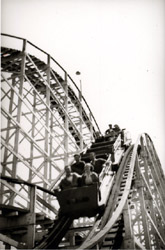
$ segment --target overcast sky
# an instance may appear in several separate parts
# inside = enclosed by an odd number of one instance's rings
[[[164,154],[165,142],[165,51],[165,0],[1,0],[2,18],[2,32],[26,38],[47,52],[63,66],[68,73],[76,82],[79,86],[79,80],[75,74],[77,70],[81,72],[82,89],[83,94],[89,105],[103,133],[105,131],[109,123],[116,124],[131,131],[134,141],[140,133],[146,132],[151,136],[163,166],[165,166],[165,158]]]

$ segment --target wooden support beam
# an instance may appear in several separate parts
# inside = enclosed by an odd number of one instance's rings
[[[3,231],[7,231],[5,230],[11,231],[9,230],[13,231],[13,229],[15,230],[23,227],[27,227],[28,225],[28,215],[18,215],[18,213],[14,216],[12,216],[10,215],[12,214],[7,215],[3,217],[0,217],[0,230]],[[13,212],[13,214],[14,215],[14,213],[17,213],[15,212]]]
[[[124,249],[135,249],[135,245],[133,233],[131,221],[131,217],[130,210],[128,205],[128,201],[126,201],[123,211],[124,223],[125,232],[124,239]]]
[[[159,230],[159,234],[161,237],[161,233],[163,235],[162,227],[160,223],[158,226],[156,215],[156,212],[154,208],[152,200],[150,196],[146,196],[146,204],[147,212],[148,210],[147,216],[150,215],[149,219],[150,217],[151,219],[152,217],[151,228],[152,226],[151,231],[154,237],[155,242],[154,246],[156,246],[156,249],[160,249],[161,248],[160,246],[159,237],[157,233]],[[152,223],[152,222],[154,222],[154,226]],[[157,230],[154,229],[156,228]]]
[[[12,114],[13,105],[14,95],[14,91],[15,90],[11,89],[10,98],[9,96],[10,101],[9,106],[9,113]],[[7,148],[5,148],[4,153],[4,158],[3,163],[7,163],[7,157],[9,153],[9,152]],[[10,134],[11,133],[10,130],[7,130],[6,137],[5,139],[6,141],[7,144],[9,142]],[[12,124],[11,119],[8,119],[7,122],[7,128],[9,128]],[[2,174],[5,175],[6,173],[6,169],[4,166],[2,169]],[[2,196],[0,196],[0,203],[2,203]],[[2,187],[2,193],[4,189],[4,188],[3,184]],[[15,83],[14,81],[13,81],[12,82],[13,87]]]
[[[10,150],[13,154],[17,156],[17,157],[21,162],[25,164],[25,166],[27,166],[30,170],[31,168],[33,172],[37,174],[36,175],[49,185],[49,182],[46,180],[44,178],[34,167],[33,165],[33,168],[30,166],[28,162],[23,160],[23,158],[20,154],[16,154],[13,150],[12,148],[7,145],[2,141],[1,142],[2,144]]]
[[[163,233],[163,238],[161,235],[159,231],[159,228],[157,228],[149,213],[147,215],[149,219],[149,221],[150,221],[153,228],[157,234],[160,240],[161,240],[161,244],[164,244],[159,248],[163,249],[162,248],[163,245],[163,248],[165,248],[165,242],[164,235]]]
[[[56,209],[52,206],[39,196],[37,194],[37,200],[43,205],[45,205],[43,206],[49,209],[49,210],[56,214],[58,213],[57,209]]]
[[[140,173],[138,160],[136,158],[136,172],[137,176],[136,180],[138,180],[137,185],[137,190],[139,194],[139,198],[141,211],[142,221],[143,226],[144,234],[145,245],[146,249],[151,249],[150,239],[149,228],[148,222],[147,219],[147,213],[145,205],[144,192],[144,184]]]
[[[45,129],[45,134],[44,149],[50,157],[49,146],[49,133],[51,132],[50,129],[49,118],[50,120],[50,111],[49,113],[50,105],[50,57],[48,54],[47,61],[47,72],[46,70],[47,77],[47,83],[48,85],[46,87],[46,107],[45,122],[45,126],[49,129]],[[47,179],[48,179],[49,164],[48,161],[51,161],[45,157],[44,162],[44,178]],[[43,193],[43,197],[46,201],[47,194],[45,193]],[[45,182],[44,184],[44,188],[47,188],[47,184]]]
[[[134,241],[135,243],[136,249],[146,250],[146,249],[136,237],[134,237]]]
[[[20,123],[14,120],[13,118],[8,112],[5,108],[2,108],[3,112],[12,120],[14,124],[16,124],[19,129],[19,131],[20,129],[22,133],[23,131],[23,133],[30,142],[33,141],[35,146],[37,150],[44,152],[42,153],[48,156],[48,154],[44,151],[46,150],[41,150],[41,149],[31,136],[29,136],[29,134],[25,132]],[[46,127],[44,123],[41,122],[41,118],[40,120],[37,116],[36,119],[39,120],[40,124],[49,132],[50,136],[52,136],[53,139],[54,137],[54,135],[52,134],[50,134],[49,128]],[[19,98],[22,102],[24,102],[22,97],[17,93],[16,93]],[[25,104],[27,103],[24,103],[27,108],[32,112],[32,114],[34,113],[33,110],[29,109],[29,107]],[[59,121],[59,124],[64,131],[64,128],[62,124],[61,125]],[[12,89],[12,86],[10,84],[9,82],[9,84]],[[2,76],[5,78],[5,77],[3,74]],[[44,104],[48,107],[46,103]],[[61,148],[65,150],[63,147]],[[66,133],[68,133],[67,130]],[[7,82],[7,79],[6,80]],[[49,111],[50,113],[50,110]]]
[[[0,241],[2,241],[4,243],[8,244],[9,246],[13,246],[17,248],[19,246],[19,242],[16,241],[12,239],[5,235],[1,234],[0,235]]]
[[[6,186],[15,193],[23,199],[28,202],[30,202],[30,200],[26,197],[23,195],[18,191],[11,185],[6,182],[6,181],[1,179],[0,181],[2,181],[0,182]],[[10,203],[9,205],[11,205]]]
[[[23,50],[22,54],[21,69],[20,79],[19,90],[19,96],[22,97],[18,99],[17,112],[17,119],[16,119],[19,124],[21,121],[22,105],[23,89],[24,79],[25,69],[26,55],[26,51],[25,53],[26,48],[27,40],[24,40],[23,43]],[[18,152],[19,141],[20,135],[20,127],[18,127],[17,126],[16,131],[14,146],[14,150],[17,154]],[[17,158],[14,154],[13,158],[13,162],[12,177],[15,178],[16,176],[17,162]],[[11,204],[13,203],[13,199],[12,198],[10,202]]]
[[[36,217],[35,211],[36,203],[36,186],[32,187],[31,186],[30,195],[30,205],[29,210],[30,208],[30,213],[27,214],[28,218],[28,222],[29,224],[27,230],[27,245],[28,249],[30,249],[34,247],[35,243],[35,233]]]
[[[83,122],[82,115],[82,90],[81,81],[80,79],[80,83],[79,98],[80,101],[79,106],[79,122],[80,136],[80,151],[84,150],[83,149],[83,137],[82,122]]]
[[[64,88],[66,94],[64,98],[64,103],[66,112],[65,116],[64,127],[65,125],[64,138],[64,146],[65,150],[64,157],[64,164],[67,165],[68,163],[68,142],[69,136],[68,138],[68,133],[67,133],[69,129],[69,121],[67,113],[68,115],[68,90],[67,77],[67,73],[65,73],[65,77]]]
[[[50,92],[55,101],[59,104],[60,109],[62,110],[63,114],[67,116],[68,118],[69,123],[72,125],[75,130],[75,132],[76,130],[78,134],[80,137],[80,133],[77,129],[77,127],[76,127],[68,113],[67,113],[65,108],[58,99],[51,88],[50,87],[47,82],[40,73],[38,69],[34,63],[29,55],[27,55],[28,59],[29,59],[36,69],[36,70],[40,75],[40,76],[42,79],[45,85],[48,86],[49,90],[50,88]],[[63,125],[59,123],[60,127],[61,126]],[[68,133],[67,130],[66,132]],[[64,127],[63,129],[65,129]]]

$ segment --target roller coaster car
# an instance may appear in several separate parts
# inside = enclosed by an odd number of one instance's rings
[[[60,210],[59,214],[62,215],[66,215],[72,217],[76,219],[77,218],[85,216],[90,217],[94,216],[99,212],[101,208],[98,204],[98,184],[94,184],[92,185],[80,187],[76,187],[68,189],[58,192],[57,197],[60,206]]]

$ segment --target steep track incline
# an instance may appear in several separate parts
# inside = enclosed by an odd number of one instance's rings
[[[105,213],[100,221],[93,229],[85,241],[78,249],[118,249],[122,248],[131,249],[146,249],[153,247],[153,249],[161,248],[165,247],[165,222],[164,218],[165,214],[165,202],[163,190],[165,187],[164,174],[157,156],[153,143],[147,134],[142,134],[138,139],[135,145],[129,148],[124,157],[117,174],[114,186],[111,193]]]
[[[130,147],[124,157],[119,170],[118,171],[112,191],[108,201],[106,209],[104,214],[100,221],[99,225],[94,226],[93,230],[83,244],[77,249],[88,249],[102,243],[103,243],[104,246],[104,242],[103,240],[113,227],[119,218],[121,214],[130,191],[132,177],[133,175],[133,169],[130,168],[130,164],[132,155],[132,147]]]

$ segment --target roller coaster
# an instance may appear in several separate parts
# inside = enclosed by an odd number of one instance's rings
[[[51,249],[165,249],[165,176],[153,143],[149,135],[145,133],[139,135],[134,145],[124,132],[124,137],[119,133],[113,141],[108,140],[104,135],[98,140],[98,133],[101,134],[99,127],[87,103],[78,87],[65,70],[47,53],[26,39],[5,34],[1,34],[2,41],[1,56],[1,174],[0,181],[1,185],[0,206],[0,245],[2,249]],[[100,175],[101,184],[100,189],[104,209],[100,212],[89,208],[84,214],[74,215],[82,207],[81,203],[75,206],[72,203],[72,213],[61,214],[58,210],[66,208],[58,200],[54,190],[59,184],[64,175],[64,166],[72,163],[74,154],[79,153],[84,161],[89,162],[89,152],[95,152],[97,158],[101,157],[105,159],[106,163]],[[92,200],[93,208],[98,203],[88,188],[89,196]],[[80,203],[86,201],[82,199]]]

